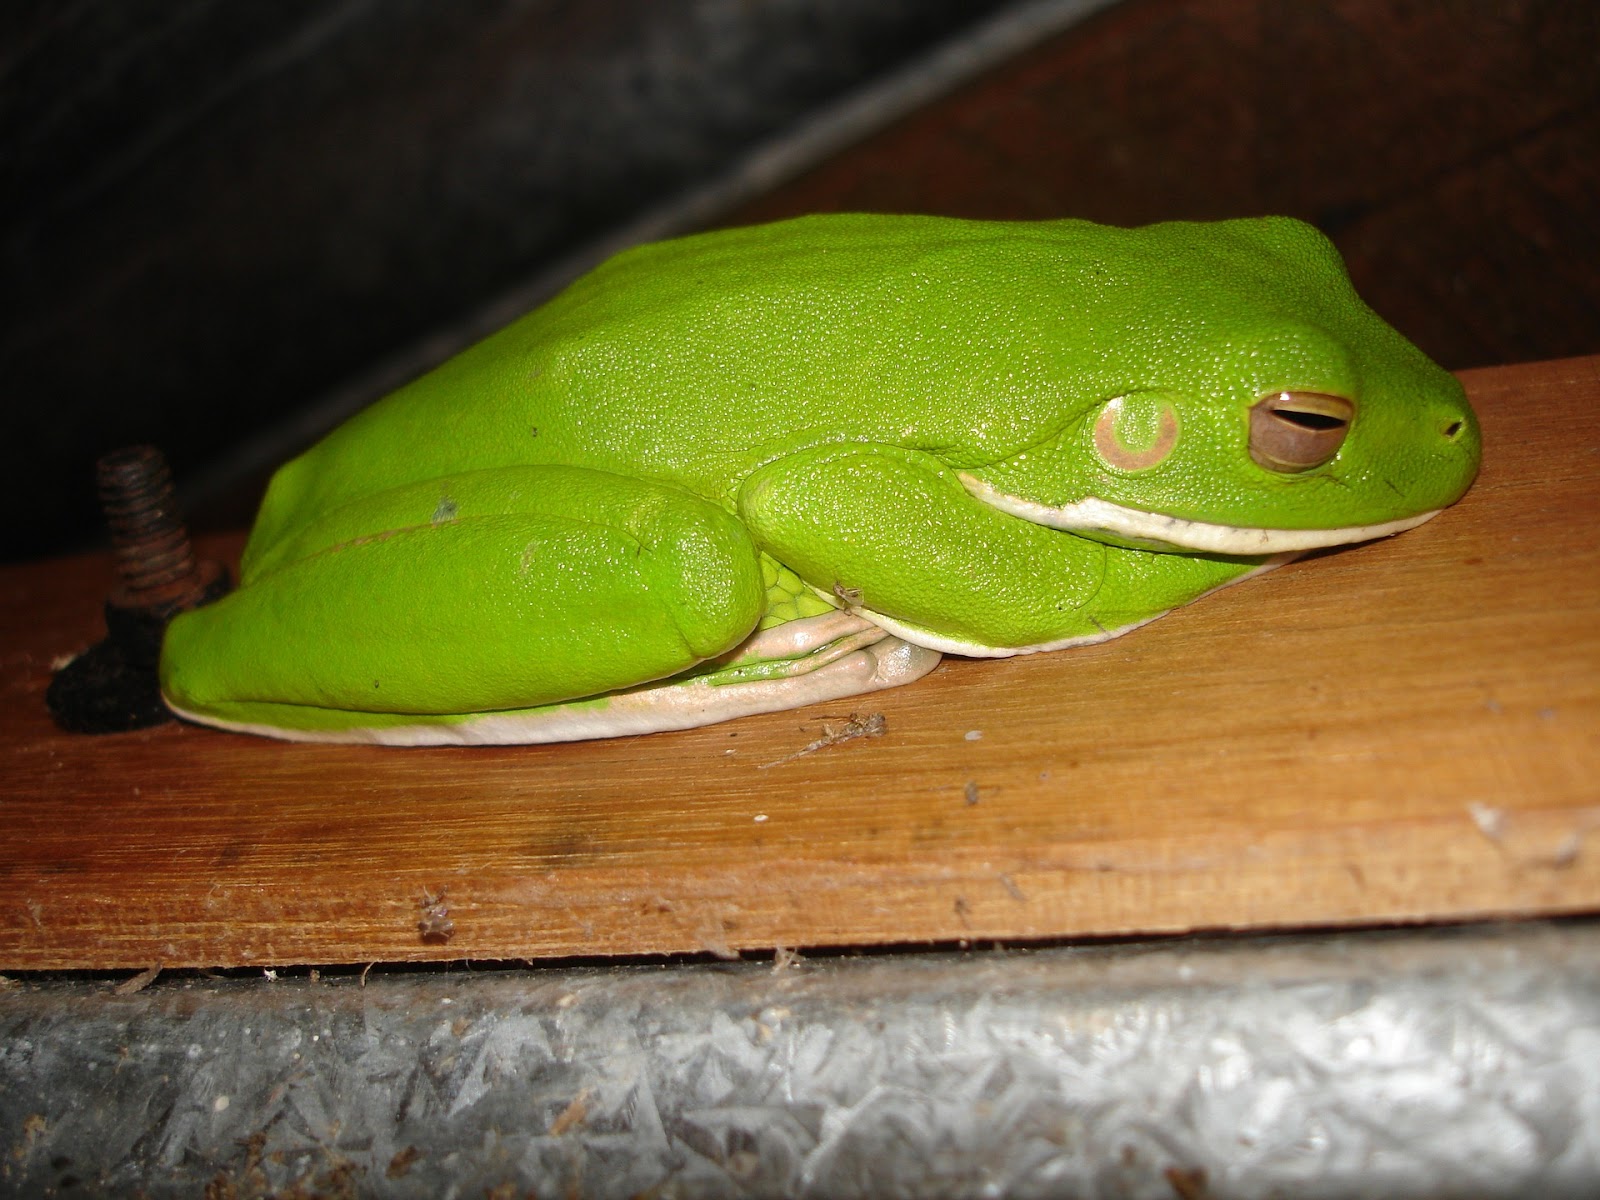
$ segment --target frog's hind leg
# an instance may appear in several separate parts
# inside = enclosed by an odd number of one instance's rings
[[[871,629],[816,631],[813,646],[789,657],[813,669],[787,668],[739,652],[768,605],[760,557],[740,521],[720,508],[674,487],[576,468],[526,467],[477,472],[395,489],[325,513],[290,539],[254,554],[243,587],[225,600],[174,621],[161,664],[164,695],[178,714],[208,724],[298,740],[416,744],[549,741],[678,728],[890,686],[932,667],[859,618],[833,615]],[[786,689],[783,672],[816,678]]]
[[[286,540],[251,555],[248,575],[230,597],[173,621],[164,646],[161,683],[171,708],[192,719],[292,737],[339,734],[356,741],[360,727],[461,720],[461,714],[534,706],[598,694],[677,674],[738,645],[760,620],[765,601],[759,556],[743,526],[726,511],[674,487],[574,467],[521,467],[481,471],[395,488],[322,514]]]

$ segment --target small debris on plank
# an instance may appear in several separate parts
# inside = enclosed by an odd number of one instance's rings
[[[733,948],[727,937],[727,928],[721,917],[711,912],[701,923],[697,931],[697,936],[703,950],[720,960],[727,961],[738,961],[741,956],[738,950]]]
[[[863,715],[853,713],[843,724],[824,724],[821,736],[799,750],[770,763],[760,764],[760,770],[784,764],[814,752],[858,738],[883,736],[887,729],[886,717],[880,712]]]
[[[437,896],[425,890],[418,905],[422,912],[417,923],[418,934],[425,943],[435,944],[447,942],[454,936],[455,926],[445,902],[448,889],[441,889]]]
[[[1478,802],[1470,802],[1466,807],[1469,815],[1480,832],[1488,839],[1499,844],[1504,832],[1506,815],[1504,810]]]
[[[1583,835],[1579,830],[1573,830],[1568,833],[1547,858],[1547,865],[1556,869],[1570,868],[1575,864],[1581,852]]]

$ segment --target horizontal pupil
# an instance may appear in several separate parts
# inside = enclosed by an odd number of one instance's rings
[[[1344,419],[1326,414],[1278,408],[1273,410],[1273,415],[1278,418],[1301,428],[1313,431],[1323,431],[1343,428],[1347,423]]]

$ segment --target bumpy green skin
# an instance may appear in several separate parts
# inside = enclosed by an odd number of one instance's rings
[[[1439,509],[1463,494],[1478,467],[1478,429],[1458,384],[1360,303],[1332,246],[1310,227],[1284,218],[1116,229],[1083,222],[985,223],[923,217],[829,216],[683,238],[622,253],[548,304],[359,415],[276,474],[247,549],[238,593],[172,624],[163,659],[164,692],[185,713],[293,730],[437,719],[585,698],[682,673],[740,643],[784,596],[768,586],[776,559],[814,588],[944,644],[1006,650],[1088,635],[1142,621],[1244,573],[1260,560],[1129,549],[1017,518],[973,497],[973,482],[1053,508],[1094,496],[1128,508],[1232,527],[1303,529],[1366,527]],[[1264,470],[1248,453],[1249,408],[1262,396],[1285,390],[1338,395],[1357,406],[1346,441],[1330,463],[1296,475]],[[1182,431],[1170,454],[1148,469],[1119,469],[1096,453],[1091,426],[1112,397],[1134,397],[1119,433],[1135,446],[1154,437],[1149,413],[1167,405]],[[810,595],[791,616],[825,607]]]

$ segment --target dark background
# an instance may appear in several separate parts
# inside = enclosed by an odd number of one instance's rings
[[[837,103],[872,91],[1029,6],[997,0],[388,0],[14,0],[0,8],[0,381],[5,393],[3,557],[29,557],[93,543],[92,460],[132,440],[161,444],[190,488],[196,525],[244,524],[264,479],[263,461],[288,454],[336,412],[374,396],[460,343],[493,304],[613,234],[726,173],[759,147],[794,143]],[[1585,0],[1126,0],[1104,8],[764,193],[698,209],[690,223],[733,224],[826,209],[900,210],[1017,218],[1080,216],[1118,223],[1285,212],[1314,221],[1338,241],[1367,300],[1449,368],[1600,352],[1600,6]]]

